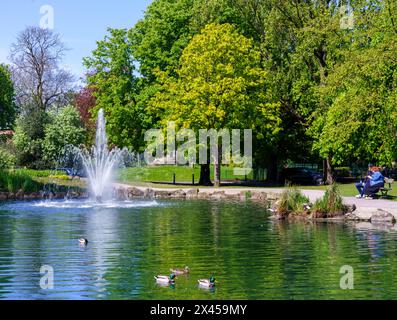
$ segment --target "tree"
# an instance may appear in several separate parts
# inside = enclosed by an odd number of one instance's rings
[[[11,47],[10,59],[12,63],[12,75],[16,89],[16,96],[17,104],[23,109],[36,108],[45,111],[51,106],[56,103],[62,105],[63,100],[69,93],[73,79],[72,75],[60,67],[60,63],[66,50],[58,35],[47,29],[42,29],[38,27],[28,27],[18,35],[16,42]]]
[[[222,129],[241,129],[250,128],[257,129],[254,134],[267,138],[277,133],[279,128],[278,105],[267,99],[267,89],[265,85],[265,73],[260,67],[260,53],[255,48],[252,41],[239,34],[231,24],[209,24],[202,30],[201,34],[194,36],[180,58],[180,67],[177,71],[177,78],[164,77],[161,90],[151,102],[151,108],[156,112],[164,112],[161,117],[166,120],[174,120],[180,127],[195,129],[214,129],[218,131]],[[215,164],[215,185],[220,186],[220,171],[221,155],[219,151]],[[209,171],[203,166],[202,173]]]
[[[45,132],[44,129],[49,120],[48,114],[45,111],[32,107],[30,112],[20,114],[16,121],[15,132],[13,139],[17,155],[18,165],[36,168],[40,168],[45,166],[43,159],[43,140]]]
[[[350,35],[352,44],[347,48],[342,48],[341,53],[343,57],[342,61],[336,65],[333,71],[329,76],[324,86],[320,88],[319,93],[325,101],[325,106],[314,122],[316,137],[314,146],[323,156],[333,154],[333,164],[340,164],[357,159],[362,163],[375,162],[385,165],[390,165],[397,157],[397,70],[395,62],[397,51],[396,30],[393,26],[393,16],[394,10],[389,10],[391,3],[387,3],[383,11],[379,11],[377,7],[371,8],[366,6],[366,16],[356,16],[356,28]]]
[[[96,105],[96,101],[93,88],[86,86],[79,91],[75,96],[74,101],[74,105],[79,112],[81,120],[88,134],[92,139],[95,129],[95,123],[93,120],[92,115],[94,111]]]
[[[69,146],[77,146],[81,144],[85,141],[85,134],[86,132],[81,121],[79,111],[73,106],[65,106],[58,113],[54,111],[50,112],[50,121],[45,128],[45,135],[43,145],[44,160],[49,164],[54,165],[58,164],[66,154],[67,148]]]
[[[14,123],[16,112],[16,106],[14,100],[14,87],[11,78],[10,73],[7,66],[0,64],[0,130],[5,129],[10,129]]]
[[[88,85],[92,88],[96,103],[93,115],[95,117],[99,109],[103,108],[106,114],[109,139],[111,143],[120,147],[131,147],[135,150],[139,150],[143,143],[143,134],[146,114],[136,102],[136,78],[134,74],[135,66],[131,50],[132,46],[128,39],[126,30],[108,29],[110,35],[107,35],[104,40],[97,42],[97,48],[93,51],[92,56],[84,59],[84,64],[90,70],[87,79]]]
[[[190,28],[190,24],[193,14],[193,5],[198,1],[190,0],[156,0],[147,7],[144,18],[137,22],[135,26],[129,31],[129,37],[131,41],[134,56],[139,62],[139,71],[148,83],[152,83],[156,78],[156,70],[169,71],[172,75],[178,67],[179,60],[182,52],[188,44],[192,36]]]
[[[349,43],[346,35],[350,31],[341,29],[340,1],[327,0],[298,2],[294,0],[271,0],[263,7],[267,10],[264,36],[261,48],[264,55],[263,66],[269,73],[268,79],[276,100],[280,101],[281,105],[283,134],[278,135],[274,148],[270,149],[268,162],[276,164],[281,160],[307,161],[320,159],[312,147],[316,136],[308,133],[317,114],[323,114],[325,106],[321,95],[317,95],[317,90],[324,85],[328,76],[336,63],[340,60],[339,49]],[[325,176],[328,183],[332,183],[332,153],[326,156]],[[277,168],[273,168],[270,172],[277,172]]]

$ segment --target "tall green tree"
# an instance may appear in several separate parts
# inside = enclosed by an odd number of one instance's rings
[[[178,67],[180,56],[192,37],[192,33],[190,29],[190,23],[193,16],[193,5],[197,0],[156,0],[148,6],[145,12],[144,18],[136,23],[134,27],[130,29],[129,36],[132,46],[134,58],[139,62],[139,72],[148,83],[152,83],[156,78],[156,70],[168,71],[173,75]]]
[[[161,90],[150,103],[153,111],[162,113],[161,118],[165,120],[173,120],[181,127],[197,130],[206,129],[254,129],[256,135],[262,138],[270,139],[279,131],[278,105],[268,99],[265,83],[266,74],[260,66],[260,53],[255,48],[251,40],[238,33],[234,26],[228,24],[208,24],[200,34],[195,36],[183,52],[180,62],[180,67],[177,71],[177,77],[164,77],[164,82]],[[219,151],[215,167],[215,185],[220,186],[220,172],[221,154]]]
[[[314,146],[324,157],[332,153],[334,165],[357,160],[364,164],[370,162],[390,165],[397,157],[397,99],[397,68],[395,62],[397,51],[396,30],[394,26],[396,5],[392,1],[384,3],[383,10],[378,7],[372,7],[365,6],[365,15],[357,15],[355,21],[355,29],[350,33],[351,43],[348,47],[340,48],[344,59],[336,65],[323,87],[319,88],[319,94],[324,98],[324,107],[321,114],[317,116],[313,124],[317,135]]]
[[[12,82],[10,73],[8,67],[0,63],[0,130],[5,129],[10,129],[13,125],[15,119],[16,113],[16,107],[14,99],[15,94],[14,91],[14,87]]]
[[[136,96],[137,92],[134,60],[132,54],[132,46],[127,35],[127,30],[109,29],[109,35],[105,36],[105,39],[97,42],[97,48],[93,51],[92,56],[84,59],[84,63],[89,71],[87,78],[88,85],[92,87],[96,103],[93,116],[95,117],[99,109],[103,108],[105,112],[107,120],[107,126],[110,143],[122,147],[126,146],[131,147],[135,150],[139,150],[142,144],[142,130],[144,129],[145,117],[145,113],[136,102]]]

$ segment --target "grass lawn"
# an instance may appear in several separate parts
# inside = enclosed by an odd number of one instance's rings
[[[356,196],[358,193],[354,183],[351,183],[347,184],[339,184],[339,189],[341,193],[342,196],[350,197],[352,196]],[[387,194],[397,200],[397,182],[396,182],[392,184],[392,190]],[[327,186],[302,186],[299,188],[309,190],[307,189],[314,190],[326,190]],[[385,186],[388,187],[388,185]]]
[[[176,183],[192,183],[192,176],[194,173],[195,183],[198,183],[200,175],[200,167],[197,165],[193,168],[186,166],[174,166],[161,166],[143,167],[125,168],[119,170],[116,176],[117,181],[124,183],[156,182],[173,183],[173,175],[175,174]],[[221,171],[222,180],[245,180],[245,175],[234,175],[234,168],[222,166]],[[253,180],[253,172],[252,172],[246,176],[248,180]],[[211,166],[211,179],[213,179],[214,172],[213,171],[213,166]]]

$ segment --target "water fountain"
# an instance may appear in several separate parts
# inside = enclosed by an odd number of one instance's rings
[[[96,136],[95,144],[90,151],[84,148],[75,150],[81,160],[87,175],[89,186],[97,202],[101,202],[104,197],[106,189],[111,188],[112,182],[112,174],[114,169],[119,165],[123,155],[128,150],[116,148],[109,150],[106,132],[106,121],[104,115],[104,110],[100,109],[98,114]]]

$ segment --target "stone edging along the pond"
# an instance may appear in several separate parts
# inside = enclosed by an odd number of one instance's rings
[[[232,189],[221,189],[205,188],[201,189],[193,188],[170,188],[166,189],[139,187],[120,184],[114,184],[114,196],[119,200],[129,200],[138,198],[161,199],[193,199],[216,200],[230,200],[241,201],[250,200],[262,203],[267,208],[271,208],[281,196],[282,189],[277,191],[273,190]],[[322,219],[318,220],[341,220],[364,221],[375,223],[395,223],[397,219],[397,202],[395,207],[379,208],[375,206],[371,206],[369,202],[362,202],[363,205],[353,205],[351,212],[339,217]],[[63,199],[67,198],[72,199],[88,198],[88,193],[76,191],[68,192],[43,192],[25,193],[20,191],[15,193],[0,192],[0,201],[25,200],[58,199]]]
[[[88,192],[71,191],[73,192],[53,192],[43,191],[26,193],[21,190],[15,193],[11,192],[0,192],[0,201],[28,201],[48,199],[63,199],[67,198],[72,199],[77,199],[88,198]]]
[[[114,188],[116,197],[121,200],[137,198],[174,199],[214,199],[219,200],[223,199],[230,200],[250,200],[263,203],[267,208],[271,208],[281,197],[282,190],[277,192],[271,191],[242,190],[238,189],[229,189],[219,190],[210,188],[206,189],[177,189],[173,188],[165,189],[155,189],[116,184]],[[359,221],[367,221],[375,224],[380,223],[395,223],[397,219],[397,202],[395,208],[388,208],[384,209],[368,206],[368,202],[362,202],[363,206],[350,205],[351,209],[349,213],[335,218],[317,219],[320,220],[336,220]]]

